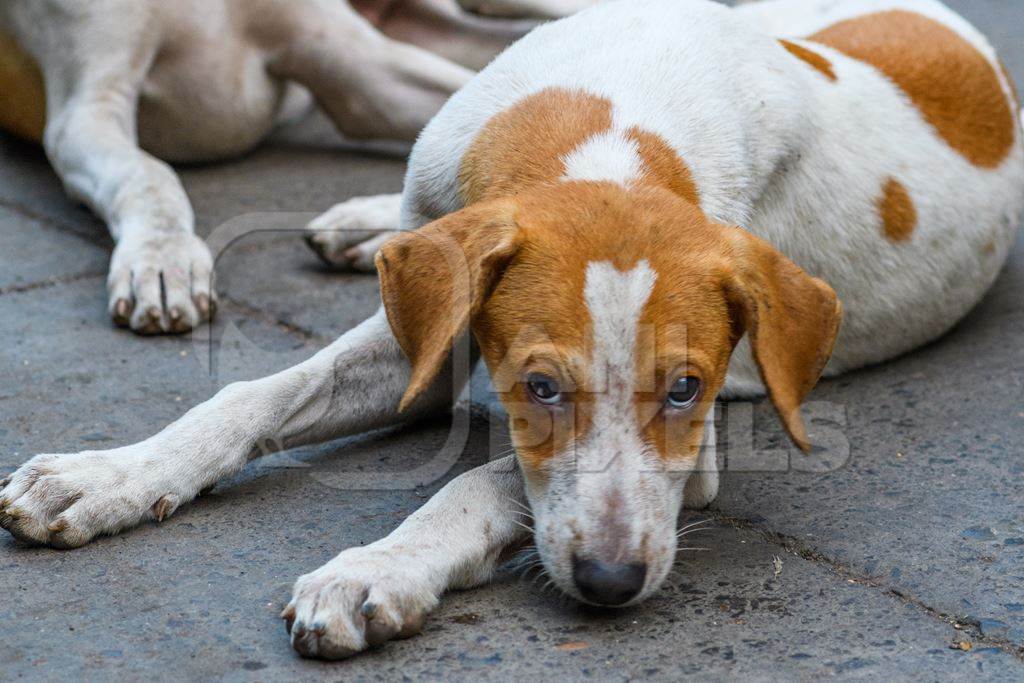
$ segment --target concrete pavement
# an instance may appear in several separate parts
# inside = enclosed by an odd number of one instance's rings
[[[751,451],[770,472],[726,472],[720,499],[708,514],[717,524],[695,544],[709,549],[686,554],[665,589],[643,606],[610,614],[581,608],[509,570],[492,586],[447,596],[421,635],[339,664],[304,661],[293,655],[278,615],[295,579],[349,546],[370,542],[387,533],[451,477],[482,462],[503,442],[503,433],[473,409],[467,444],[452,470],[411,490],[346,490],[335,485],[353,474],[403,472],[431,460],[449,432],[445,421],[269,456],[167,520],[70,552],[22,548],[0,535],[0,674],[5,680],[86,678],[276,680],[439,678],[680,679],[799,679],[842,678],[938,680],[959,676],[1009,680],[1024,679],[1024,347],[1024,244],[1021,240],[991,295],[948,337],[899,361],[825,383],[813,394],[818,428],[831,446],[808,460],[791,453],[769,405],[730,404],[721,410],[723,448],[736,464]],[[346,147],[315,122],[283,134],[245,160],[181,170],[204,236],[229,220],[257,231],[230,245],[217,264],[223,305],[216,327],[195,337],[143,339],[111,327],[104,310],[104,277],[110,242],[97,220],[65,198],[39,150],[0,137],[0,476],[36,453],[111,447],[143,439],[230,381],[261,376],[308,356],[377,307],[375,277],[326,272],[293,231],[309,216],[346,197],[399,190],[404,167],[400,158]],[[1023,6],[997,0],[950,2],[992,37],[1018,81],[1024,84]]]

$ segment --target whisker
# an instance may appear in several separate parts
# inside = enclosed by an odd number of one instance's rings
[[[511,520],[513,524],[518,526],[532,534],[534,533],[534,528],[531,526],[523,523],[516,520]]]
[[[692,527],[704,524],[709,524],[715,520],[708,518],[689,523],[678,530],[683,531]]]
[[[505,496],[506,500],[514,504],[527,511],[532,513],[530,506],[520,500],[513,498],[509,496]]]

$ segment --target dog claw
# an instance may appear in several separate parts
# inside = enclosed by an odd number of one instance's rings
[[[181,308],[175,306],[170,309],[169,313],[170,327],[172,332],[177,333],[181,333],[188,332],[192,327]]]
[[[156,502],[152,508],[154,516],[158,522],[162,522],[174,512],[178,504],[177,496],[169,495],[163,497]]]
[[[201,294],[196,297],[195,303],[198,311],[202,319],[208,319],[209,313],[209,299],[205,294]]]
[[[56,534],[60,533],[64,531],[68,528],[68,524],[66,520],[62,519],[59,519],[49,524],[47,528],[50,532]]]
[[[280,616],[285,622],[286,631],[291,635],[296,616],[296,609],[294,605],[288,605],[282,612]]]
[[[113,316],[113,320],[115,324],[121,327],[126,327],[130,324],[130,320],[132,309],[130,302],[126,299],[117,299],[114,307]]]

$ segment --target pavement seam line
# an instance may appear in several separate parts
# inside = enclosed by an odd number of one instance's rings
[[[332,343],[334,339],[323,336],[313,331],[291,322],[282,319],[264,310],[227,295],[222,294],[218,295],[222,301],[227,302],[249,317],[274,325],[285,331],[302,338],[306,341],[320,343],[326,345]]]
[[[61,276],[57,276],[45,280],[22,284],[0,287],[0,296],[11,294],[17,294],[41,289],[45,289],[88,279],[105,277],[106,273],[93,271]]]
[[[929,605],[922,600],[884,582],[878,577],[862,575],[850,567],[810,547],[797,538],[763,528],[751,520],[730,516],[714,510],[706,510],[708,514],[718,523],[740,530],[752,531],[766,541],[809,562],[827,567],[831,572],[851,583],[880,590],[888,597],[923,612],[929,617],[953,626],[960,625],[959,631],[969,636],[974,643],[997,649],[1024,663],[1024,646],[1007,639],[990,637],[983,634],[978,620],[949,614]]]
[[[65,234],[69,234],[93,245],[106,249],[110,248],[109,240],[77,229],[72,225],[37,212],[23,205],[0,197],[0,207],[16,213],[41,225],[46,228],[59,231]]]

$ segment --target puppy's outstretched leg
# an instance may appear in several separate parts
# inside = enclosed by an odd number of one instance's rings
[[[242,468],[250,460],[263,454],[267,443],[290,447],[380,427],[451,405],[454,390],[465,378],[443,371],[440,379],[413,408],[413,415],[398,415],[396,408],[409,380],[409,363],[393,337],[383,310],[308,360],[292,368],[261,380],[231,384],[154,436],[136,444],[112,450],[37,456],[18,469],[0,492],[0,525],[24,541],[62,547],[79,547],[99,534],[112,534],[148,519],[161,520],[205,489]]]
[[[402,197],[399,193],[355,198],[336,205],[307,225],[306,242],[328,265],[348,267],[369,272],[375,270],[374,258],[381,245],[399,229]]]
[[[423,49],[387,38],[346,3],[297,4],[295,12],[289,19],[291,40],[269,61],[269,69],[275,76],[294,80],[307,87],[344,136],[363,139],[390,139],[412,141],[453,92],[459,89],[472,75],[471,71]]]
[[[298,579],[290,602],[283,614],[294,647],[302,656],[330,659],[344,658],[390,639],[410,636],[419,631],[428,613],[435,608],[445,590],[473,587],[489,580],[506,552],[531,536],[522,479],[513,455],[468,472],[452,481],[386,538],[370,545],[346,550],[324,566]]]

